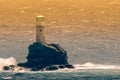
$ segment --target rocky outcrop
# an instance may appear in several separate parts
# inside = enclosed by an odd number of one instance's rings
[[[73,66],[68,63],[68,60],[67,53],[60,45],[56,44],[51,44],[43,43],[45,44],[41,43],[43,44],[39,43],[32,43],[34,44],[30,45],[28,49],[29,49],[29,53],[27,57],[27,62],[23,63],[19,63],[18,66],[23,67],[31,68],[32,71],[43,70],[57,70],[59,68],[74,68]]]

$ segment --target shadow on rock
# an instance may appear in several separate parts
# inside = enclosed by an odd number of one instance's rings
[[[74,68],[72,64],[71,66],[68,62],[68,58],[67,53],[60,45],[56,44],[51,44],[43,43],[45,44],[41,43],[43,44],[39,43],[34,43],[28,47],[29,51],[29,53],[27,57],[27,62],[23,63],[19,63],[18,66],[23,67],[31,68],[32,71],[36,71],[45,69],[46,67],[46,70],[57,70],[59,68],[61,69],[66,68]],[[53,66],[55,65],[60,65],[58,66]]]

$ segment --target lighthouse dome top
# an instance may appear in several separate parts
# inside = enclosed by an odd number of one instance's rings
[[[45,26],[44,20],[44,16],[41,15],[36,17],[37,25],[35,26],[39,27],[37,26],[41,27],[40,26],[42,27]]]
[[[41,22],[44,21],[44,16],[40,15],[36,17],[37,22]]]

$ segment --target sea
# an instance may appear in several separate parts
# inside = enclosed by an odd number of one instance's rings
[[[0,80],[120,80],[120,0],[0,0]],[[45,31],[45,38],[47,43],[56,43],[63,47],[67,52],[68,56],[69,63],[74,65],[76,67],[73,69],[61,69],[54,71],[31,71],[27,70],[19,71],[5,71],[3,70],[3,66],[14,64],[16,64],[20,62],[26,62],[26,57],[28,54],[28,46],[34,43],[35,41],[35,34],[36,16],[37,16],[42,14],[45,18],[45,24],[46,22]]]

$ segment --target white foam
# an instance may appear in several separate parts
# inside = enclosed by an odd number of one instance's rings
[[[9,57],[11,58],[0,58],[0,71],[2,71],[4,66],[15,65],[17,64],[16,59],[13,57]]]
[[[88,62],[89,63],[81,64],[77,64],[73,65],[75,66],[75,69],[120,69],[120,65],[108,65],[100,64],[96,64]]]
[[[96,64],[90,62],[83,64],[74,64],[74,67],[76,68],[72,69],[68,69],[68,68],[56,70],[59,71],[65,71],[69,72],[70,71],[74,71],[82,69],[120,69],[120,65],[108,65],[100,64]],[[4,66],[8,66],[13,65],[15,66],[14,69],[13,73],[14,72],[30,72],[30,69],[27,69],[22,67],[18,67],[17,64],[16,59],[13,57],[9,57],[11,58],[0,58],[0,71],[4,71],[3,68]],[[12,71],[11,69],[10,71]],[[46,72],[46,71],[45,70],[45,72]]]

